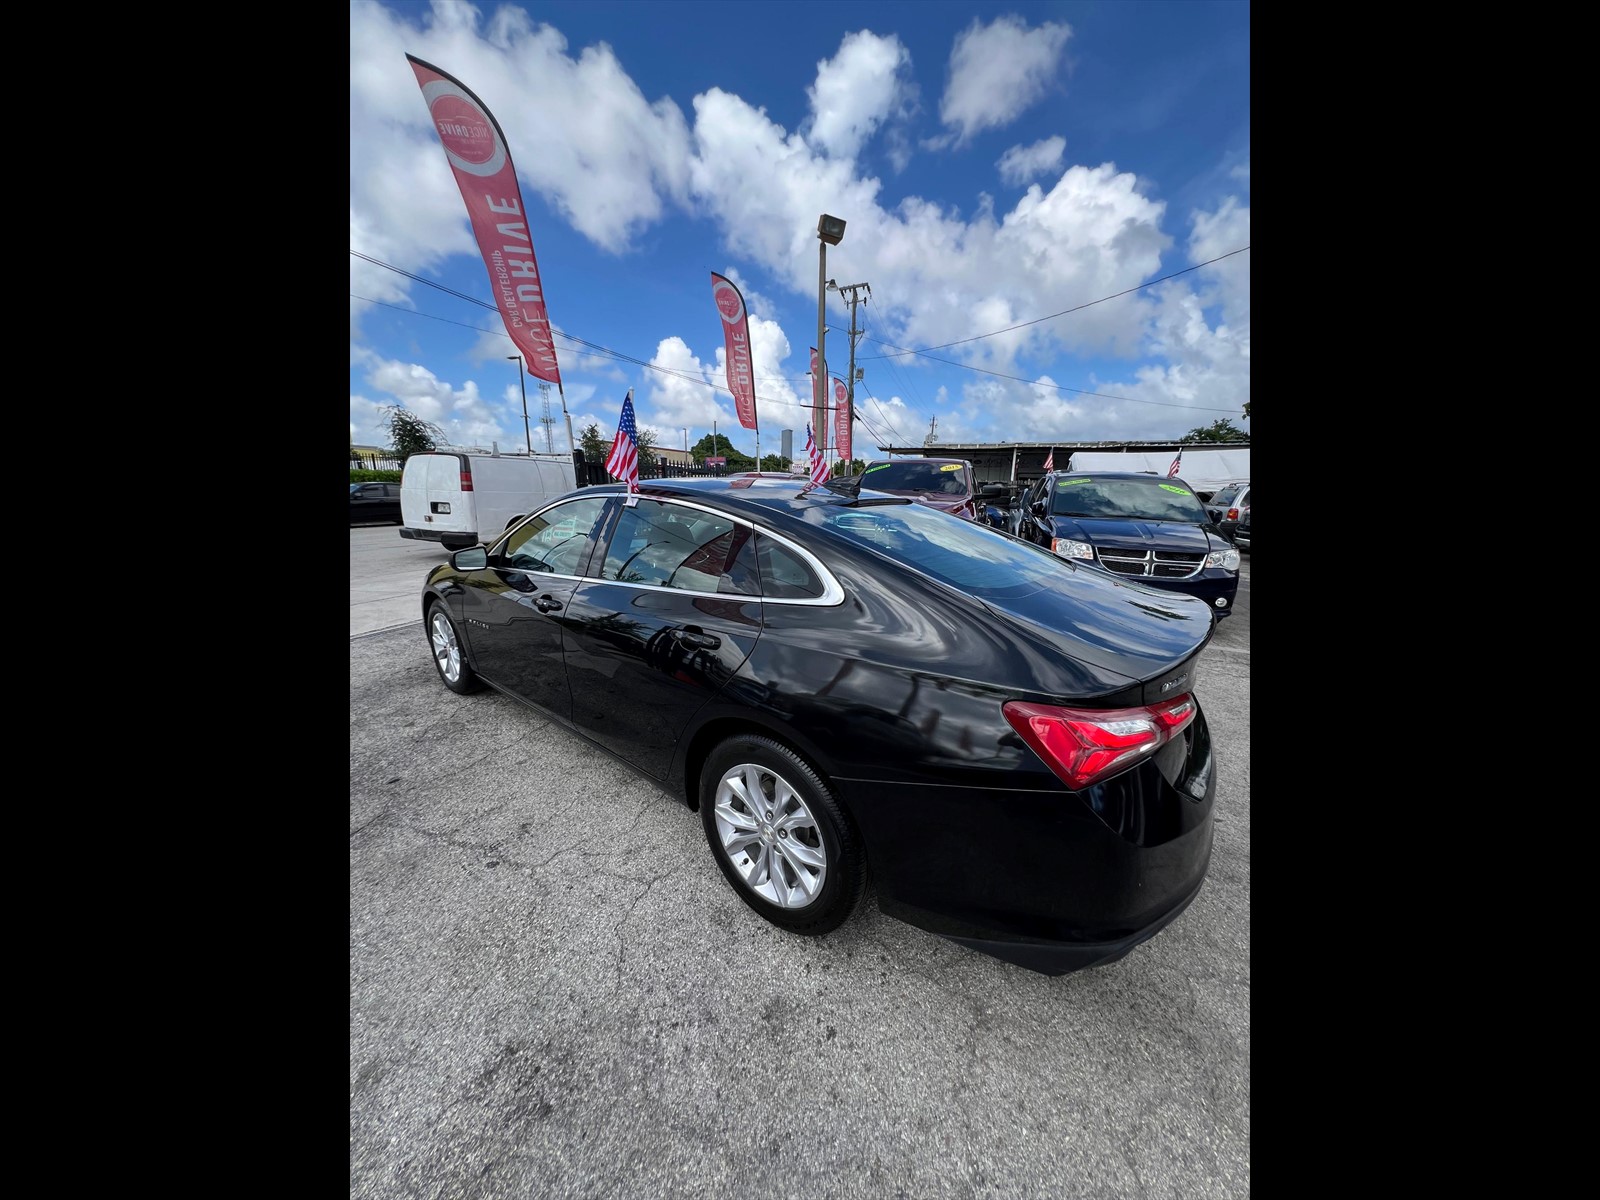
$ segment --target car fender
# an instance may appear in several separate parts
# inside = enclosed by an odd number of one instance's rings
[[[709,749],[723,738],[719,727],[727,727],[729,737],[740,727],[739,732],[752,732],[768,736],[792,749],[806,759],[817,771],[830,780],[837,775],[836,763],[817,744],[800,732],[790,723],[760,709],[724,699],[720,693],[701,707],[679,736],[668,778],[683,780],[683,798],[690,808],[698,808],[698,776],[699,766]],[[690,779],[691,762],[695,778]]]

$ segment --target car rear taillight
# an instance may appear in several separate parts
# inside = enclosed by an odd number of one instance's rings
[[[1198,709],[1189,694],[1151,706],[1104,710],[1087,710],[1017,701],[1005,703],[1002,710],[1011,726],[1069,788],[1077,791],[1135,764],[1178,735],[1194,718]]]
[[[464,492],[469,492],[474,491],[470,464],[470,460],[463,459],[461,464],[460,479],[460,490]]]
[[[1225,519],[1232,521],[1238,520],[1239,516],[1239,509],[1236,507],[1230,507],[1227,511]]]

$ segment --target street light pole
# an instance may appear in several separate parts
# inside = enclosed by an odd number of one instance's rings
[[[814,429],[823,459],[827,458],[827,420],[818,421],[818,412],[825,412],[825,399],[829,395],[828,378],[825,354],[825,301],[827,286],[826,261],[826,249],[829,244],[836,245],[842,240],[846,224],[844,220],[825,213],[819,217],[818,227],[819,249],[819,277],[817,345],[818,359],[817,372],[814,378],[813,425],[822,424],[821,430]],[[823,403],[819,403],[819,397],[823,398]]]
[[[519,365],[519,381],[522,393],[522,408],[525,426],[525,439],[527,451],[531,456],[531,435],[527,407],[526,397],[525,378],[523,372],[523,360],[521,355],[506,356],[510,359],[515,359]],[[569,426],[569,439],[570,437],[570,424]]]
[[[817,327],[817,343],[818,357],[817,368],[813,381],[813,424],[821,427],[814,430],[818,447],[824,462],[827,457],[827,421],[818,415],[826,412],[824,405],[818,403],[818,396],[826,398],[828,394],[825,346],[826,251],[828,242],[819,238],[819,293]]]

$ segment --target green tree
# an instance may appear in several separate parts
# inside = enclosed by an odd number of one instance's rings
[[[790,471],[790,460],[783,457],[778,453],[764,455],[761,460],[760,471],[786,472]]]
[[[1208,427],[1196,427],[1177,440],[1183,443],[1219,443],[1245,441],[1250,437],[1246,432],[1235,427],[1228,418],[1221,418]]]
[[[1243,409],[1244,419],[1248,420],[1250,417],[1250,402],[1246,401],[1243,405]]]
[[[657,435],[653,430],[640,427],[637,431],[637,438],[638,452],[641,459],[653,461],[656,457]]]
[[[385,410],[390,439],[390,449],[393,455],[403,462],[413,454],[431,452],[448,440],[444,430],[437,425],[424,419],[399,404],[388,406]]]
[[[705,435],[691,447],[691,454],[696,462],[703,462],[704,458],[715,456],[726,456],[728,468],[752,469],[754,464],[753,456],[744,454],[736,450],[725,434]]]
[[[581,433],[579,438],[587,463],[602,464],[609,456],[615,434],[608,436],[592,421]],[[638,450],[641,460],[653,461],[656,456],[657,437],[653,430],[639,428],[637,438]]]
[[[838,476],[847,474],[859,475],[864,471],[866,464],[865,460],[857,458],[846,462],[842,459],[834,461],[831,467],[832,476]]]
[[[603,463],[609,452],[610,443],[605,439],[597,424],[591,422],[581,433],[579,440],[584,452],[586,462],[593,464]]]

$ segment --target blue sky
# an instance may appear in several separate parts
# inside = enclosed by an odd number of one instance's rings
[[[481,98],[504,130],[521,183],[575,433],[592,420],[610,437],[629,386],[641,424],[675,447],[717,428],[750,453],[755,435],[736,423],[709,272],[734,278],[748,302],[764,454],[789,427],[802,447],[817,316],[817,217],[825,211],[848,221],[843,243],[828,250],[827,276],[872,287],[859,313],[856,449],[923,443],[936,416],[939,441],[1166,439],[1226,416],[1248,431],[1250,258],[1249,202],[1249,4],[1241,2],[1001,3],[698,3],[640,0],[516,4],[351,3],[351,441],[384,445],[383,406],[399,403],[442,426],[455,444],[519,448],[524,440],[519,376],[458,191],[405,55],[411,53],[454,75]],[[827,352],[834,374],[845,374],[849,307],[829,294]],[[538,381],[528,380],[534,448],[544,450]],[[1221,261],[1102,303],[1090,303],[1226,254]],[[552,389],[556,449],[566,449],[560,401]]]

